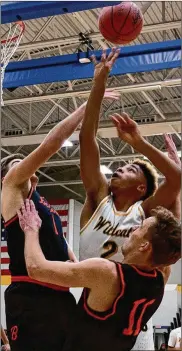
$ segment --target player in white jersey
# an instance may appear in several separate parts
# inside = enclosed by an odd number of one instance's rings
[[[81,216],[80,258],[83,260],[92,257],[103,257],[116,260],[120,257],[116,255],[121,251],[121,247],[130,234],[131,229],[142,222],[145,217],[148,217],[151,209],[161,205],[169,209],[173,204],[180,190],[181,178],[181,172],[180,167],[176,165],[163,153],[147,142],[142,136],[136,123],[125,113],[112,115],[112,120],[117,129],[118,135],[120,139],[148,158],[151,162],[165,177],[164,182],[156,189],[156,178],[154,170],[150,165],[143,161],[135,161],[117,169],[113,174],[110,184],[100,170],[100,160],[99,149],[96,138],[101,105],[106,86],[108,75],[117,57],[117,53],[114,48],[107,58],[104,51],[102,55],[101,62],[99,64],[93,56],[93,61],[95,65],[93,84],[88,102],[86,108],[84,120],[80,131],[81,169],[81,175],[87,195]],[[147,327],[147,332],[140,333],[135,350],[150,350],[154,349],[152,324],[150,322]]]
[[[142,201],[139,201],[134,204],[125,212],[117,211],[114,204],[113,197],[109,195],[103,199],[90,219],[85,226],[81,229],[81,241],[80,260],[85,260],[89,255],[89,258],[100,257],[109,259],[110,258],[115,261],[122,261],[122,252],[121,248],[126,238],[128,238],[134,227],[141,224],[141,223],[145,217],[144,212],[141,205]]]

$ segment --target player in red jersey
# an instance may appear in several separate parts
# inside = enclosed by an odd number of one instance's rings
[[[86,287],[78,304],[77,312],[73,318],[73,323],[64,347],[64,351],[98,351],[102,350],[127,351],[132,348],[140,331],[160,305],[164,291],[164,286],[169,276],[170,268],[165,266],[175,263],[181,256],[181,226],[170,211],[161,207],[151,211],[151,216],[143,221],[141,225],[134,229],[129,238],[122,248],[124,259],[122,263],[113,262],[102,258],[92,258],[79,263],[53,262],[46,260],[39,243],[39,230],[41,226],[41,221],[37,213],[33,202],[27,199],[25,204],[18,213],[20,225],[25,234],[25,257],[27,269],[29,276],[42,282],[47,282],[67,287]]]

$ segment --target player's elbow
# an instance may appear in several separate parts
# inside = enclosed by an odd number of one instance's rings
[[[41,279],[41,274],[42,276],[43,271],[40,266],[34,263],[30,263],[32,262],[28,263],[27,263],[26,267],[27,267],[28,276],[32,279],[39,280]]]

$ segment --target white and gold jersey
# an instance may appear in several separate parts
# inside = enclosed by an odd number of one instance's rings
[[[121,250],[122,246],[124,242],[129,236],[134,226],[140,225],[145,217],[144,212],[141,206],[142,201],[137,202],[133,205],[125,212],[118,211],[116,210],[112,196],[110,195],[103,199],[90,219],[87,224],[83,227],[81,231],[80,244],[80,260],[96,257],[101,257],[113,260],[118,262],[122,262],[123,258]]]

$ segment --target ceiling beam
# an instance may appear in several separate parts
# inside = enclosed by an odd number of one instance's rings
[[[177,133],[181,133],[181,123],[180,119],[179,121],[172,120],[170,121],[166,121],[151,123],[142,124],[138,125],[140,131],[143,136],[160,135],[158,134],[169,133],[174,133],[174,129],[176,134]],[[40,144],[43,141],[47,134],[35,134],[31,135],[26,135],[6,137],[2,137],[1,140],[1,145],[5,147],[9,146],[30,145]],[[117,138],[117,132],[115,127],[107,126],[108,127],[103,127],[98,129],[97,137],[101,138]],[[69,139],[69,140],[74,141],[78,141],[79,139],[79,130],[76,130],[72,135]]]
[[[54,19],[54,15],[53,17],[50,17],[45,23],[41,29],[41,31],[40,29],[34,38],[33,38],[32,42],[34,42],[38,39],[40,38],[43,33],[51,23]],[[24,59],[24,58],[27,54],[26,49],[21,55],[18,60],[20,61]],[[28,49],[28,51],[30,55],[30,51]]]
[[[127,161],[136,158],[142,158],[143,160],[143,155],[139,153],[133,153],[129,154],[114,155],[108,156],[102,156],[101,155],[100,160],[102,163],[109,162],[119,162],[125,160]],[[75,165],[79,165],[80,163],[80,158],[76,158],[74,159],[69,159],[57,161],[49,161],[44,164],[44,167],[55,167]],[[178,151],[181,152],[180,148]]]
[[[181,86],[181,81],[180,77],[175,79],[171,79],[163,81],[161,80],[155,81],[151,81],[146,83],[132,84],[122,85],[111,87],[111,90],[113,90],[123,93],[121,94],[133,93],[143,91],[157,90],[165,87],[174,87]],[[90,89],[87,90],[71,91],[67,91],[59,93],[42,95],[36,96],[32,96],[20,98],[8,99],[4,99],[4,104],[5,106],[25,103],[34,102],[39,102],[46,101],[52,99],[69,98],[78,97],[87,98],[92,90]]]
[[[16,127],[24,132],[25,134],[28,133],[28,127],[27,125],[22,118],[17,115],[11,108],[5,108],[4,110],[3,108],[1,112],[3,117],[3,115],[7,118],[11,120],[12,124],[16,125]]]
[[[58,46],[56,45],[61,45],[61,49],[64,49],[64,47],[67,49],[73,46],[73,44],[76,45],[80,44],[79,37],[78,35],[74,35],[76,36],[65,37],[54,39],[30,43],[20,44],[15,53],[20,52],[26,50],[35,50],[44,48],[49,47],[47,48]],[[142,34],[148,33],[152,33],[158,31],[176,29],[180,29],[181,27],[181,21],[172,21],[170,22],[160,23],[144,26],[143,25]],[[104,38],[103,37],[99,32],[97,33],[92,33],[88,36],[93,42]]]

